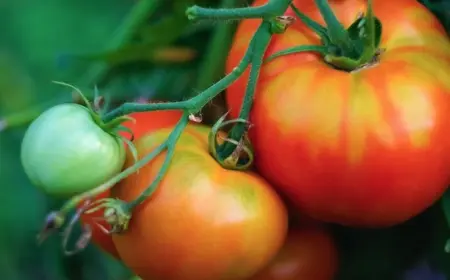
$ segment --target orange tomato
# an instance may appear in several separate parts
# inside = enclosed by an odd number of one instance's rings
[[[282,248],[274,259],[263,269],[249,280],[331,280],[335,279],[338,267],[338,252],[333,238],[329,231],[323,227],[303,227],[290,229],[286,240]]]
[[[177,143],[170,167],[156,191],[133,211],[128,230],[122,234],[114,234],[113,239],[122,261],[144,280],[195,280],[228,279],[233,280],[246,279],[266,265],[282,246],[287,230],[287,213],[284,205],[278,196],[266,182],[255,173],[247,172],[238,172],[224,169],[209,155],[207,147],[209,127],[189,124]],[[136,199],[152,182],[160,169],[166,156],[164,152],[136,173],[121,181],[112,191],[112,195],[126,201]],[[172,129],[163,129],[143,137],[135,143],[141,157],[146,155],[167,138]],[[126,166],[130,165],[134,159],[128,154]]]
[[[183,114],[179,111],[154,111],[152,112],[142,112],[130,114],[136,121],[135,123],[130,121],[123,124],[133,131],[135,139],[138,139],[147,133],[163,128],[175,125]],[[92,229],[92,242],[104,251],[118,259],[120,258],[114,245],[111,236],[103,232],[94,222],[98,222],[100,225],[109,230],[110,228],[106,222],[101,220],[104,211],[100,210],[90,214],[83,213],[80,218],[81,224],[89,224]],[[109,197],[109,190],[96,197],[93,201],[104,198]],[[124,136],[128,136],[124,133],[120,133]]]
[[[380,46],[386,49],[377,65],[352,72],[340,71],[326,64],[318,53],[306,52],[280,57],[263,65],[258,83],[250,119],[253,126],[249,133],[255,150],[255,164],[258,172],[296,204],[302,212],[318,220],[350,226],[373,227],[386,227],[401,223],[419,214],[435,202],[449,186],[450,135],[448,131],[450,124],[450,41],[436,17],[416,0],[381,1],[373,1],[374,12],[384,26]],[[285,33],[274,36],[268,48],[266,57],[286,48],[302,45],[321,45],[318,37],[298,19]],[[243,56],[260,20],[244,20],[238,28],[227,64],[227,72],[231,71]],[[347,28],[367,6],[367,0],[328,0],[339,20]],[[233,117],[237,117],[244,96],[249,70],[227,90],[227,101]],[[294,4],[305,14],[323,25],[323,20],[313,0],[294,0]],[[255,1],[254,6],[261,5],[267,1]],[[290,8],[286,15],[295,15]]]

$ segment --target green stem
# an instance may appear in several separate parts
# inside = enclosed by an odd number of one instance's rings
[[[206,54],[202,60],[199,70],[198,78],[196,82],[196,90],[204,90],[216,81],[222,74],[224,72],[226,56],[232,41],[232,35],[236,25],[228,24],[221,24],[216,27],[213,33],[213,37],[210,41],[206,51]],[[227,7],[236,6],[240,0],[222,0],[221,7]]]
[[[315,32],[322,40],[325,45],[329,45],[330,44],[330,40],[328,36],[328,32],[327,28],[321,25],[317,22],[313,20],[306,15],[301,12],[294,4],[290,5],[296,15],[304,24]]]
[[[195,110],[190,105],[189,101],[181,101],[179,102],[152,103],[148,104],[134,103],[127,102],[116,108],[103,116],[103,122],[107,123],[116,118],[132,113],[137,112],[141,112],[163,110]]]
[[[328,52],[328,48],[325,46],[305,45],[301,45],[303,46],[297,46],[288,48],[275,53],[271,55],[266,59],[265,58],[264,63],[268,63],[276,58],[283,56],[302,52],[307,52],[311,51],[313,52],[317,52],[325,56]]]
[[[191,20],[203,20],[207,19],[212,20],[237,20],[247,18],[270,18],[281,15],[285,12],[292,0],[270,0],[267,4],[260,6],[256,7],[234,8],[221,8],[223,9],[206,8],[200,7],[195,5],[187,9],[186,13],[187,17]]]
[[[247,67],[249,65],[252,53],[248,50],[244,57],[240,62],[238,66],[231,72],[219,81],[211,86],[200,94],[188,100],[175,102],[144,104],[132,103],[125,103],[120,106],[109,113],[104,115],[103,121],[108,122],[118,117],[135,112],[139,112],[161,110],[182,110],[190,114],[196,114],[215,97],[241,76]]]
[[[60,210],[61,215],[65,216],[81,202],[87,199],[92,198],[98,195],[111,188],[116,184],[122,180],[135,172],[144,166],[152,160],[162,152],[166,147],[166,143],[163,143],[150,153],[138,161],[133,165],[124,170],[120,173],[114,176],[108,180],[104,183],[97,187],[74,197],[64,204]]]
[[[271,28],[271,23],[268,21],[264,21],[256,32],[253,50],[252,63],[250,71],[249,78],[242,106],[239,117],[241,119],[248,120],[253,102],[255,91],[263,60],[264,55],[272,37]],[[229,138],[239,143],[246,129],[246,124],[241,122],[235,125],[231,130],[229,134]],[[221,149],[220,155],[224,158],[226,158],[232,154],[236,147],[237,146],[230,141],[226,141]]]
[[[183,131],[189,122],[189,115],[185,113],[180,120],[165,142],[164,146],[167,150],[166,156],[164,161],[158,173],[155,178],[152,182],[150,186],[146,189],[134,200],[127,204],[127,208],[131,211],[140,204],[153,194],[159,184],[167,172],[174,154],[176,144]]]
[[[315,0],[317,6],[323,18],[326,23],[328,30],[328,34],[332,44],[339,46],[343,50],[345,55],[349,55],[351,56],[354,51],[354,48],[347,31],[344,27],[339,21],[335,15],[329,4],[327,0]]]

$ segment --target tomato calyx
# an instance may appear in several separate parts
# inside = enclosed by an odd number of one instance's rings
[[[223,168],[234,170],[246,170],[252,165],[254,157],[253,148],[247,134],[247,130],[252,126],[246,119],[236,119],[225,121],[225,119],[228,113],[226,113],[212,127],[208,137],[208,148],[210,153]],[[221,136],[220,133],[221,129],[225,126],[237,123],[242,123],[246,125],[246,130],[239,141],[234,140],[230,138]],[[230,155],[226,156],[223,155],[222,144],[218,143],[218,138],[225,142],[228,142],[235,145],[236,147]]]
[[[75,93],[80,97],[82,102],[96,124],[106,132],[112,135],[120,137],[116,131],[120,128],[121,124],[127,121],[136,121],[129,116],[120,116],[113,119],[105,123],[102,119],[102,115],[103,107],[105,104],[104,97],[100,96],[96,86],[94,90],[95,94],[94,104],[92,104],[86,97],[81,90],[70,84],[62,82],[57,81],[53,81],[54,83],[68,87],[74,90]]]
[[[350,72],[359,70],[376,65],[379,61],[379,57],[384,52],[379,47],[381,39],[382,29],[382,25],[379,19],[374,16],[372,5],[372,1],[368,0],[367,12],[358,14],[355,22],[346,29],[337,19],[326,0],[315,0],[317,6],[326,23],[326,27],[321,25],[304,14],[292,3],[290,5],[295,14],[303,23],[320,37],[322,44],[321,46],[313,45],[298,46],[275,53],[268,58],[266,62],[280,56],[301,52],[311,51],[316,52],[322,55],[325,62],[337,69]]]
[[[57,81],[53,81],[54,83],[62,85],[73,89],[76,94],[80,97],[86,108],[93,120],[102,130],[126,143],[130,149],[132,153],[134,160],[137,161],[137,154],[136,149],[133,143],[134,137],[132,130],[122,125],[124,122],[131,121],[135,123],[136,121],[135,119],[127,115],[119,116],[114,118],[107,122],[103,121],[103,106],[105,105],[105,101],[104,97],[99,95],[98,87],[95,87],[94,91],[95,95],[94,104],[91,103],[82,92],[82,91],[74,86],[67,83]],[[127,132],[132,136],[128,139],[118,133],[122,131]]]
[[[125,232],[128,228],[129,222],[131,219],[131,213],[129,205],[125,202],[119,199],[109,198],[105,198],[96,201],[91,204],[91,208],[85,211],[86,214],[90,214],[102,210],[104,211],[103,218],[111,227],[111,230],[108,230],[102,226],[98,225],[106,234],[111,234],[115,233],[119,234]]]

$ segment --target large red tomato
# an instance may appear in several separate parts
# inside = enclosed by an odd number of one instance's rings
[[[135,209],[127,231],[121,234],[114,234],[113,239],[122,261],[144,280],[209,280],[213,279],[232,280],[246,279],[265,266],[275,255],[282,245],[287,232],[287,214],[286,209],[280,198],[264,180],[254,173],[225,170],[209,155],[207,145],[209,128],[202,125],[189,125],[183,133],[177,144],[170,168],[155,192],[142,204]],[[126,201],[131,201],[149,186],[157,174],[165,158],[165,154],[161,154],[153,161],[136,173],[122,181],[112,189],[112,195]],[[172,129],[163,129],[137,140],[136,145],[140,155],[144,155],[150,152],[167,138]],[[126,165],[131,165],[132,157],[129,153]]]
[[[143,112],[130,114],[137,122],[127,122],[123,124],[133,131],[135,139],[138,139],[147,133],[152,132],[158,129],[175,125],[183,114],[179,111],[155,111],[153,112]],[[105,233],[96,223],[96,222],[105,228],[109,230],[110,228],[106,222],[101,220],[103,217],[103,211],[100,210],[89,214],[84,213],[80,218],[82,224],[89,224],[92,229],[92,240],[94,244],[116,258],[120,258],[112,241],[111,236]],[[109,190],[96,197],[93,201],[104,198],[109,197]],[[122,136],[128,136],[124,132]]]
[[[312,52],[283,56],[263,65],[250,120],[254,124],[249,136],[254,144],[256,167],[265,178],[293,200],[304,213],[323,221],[355,226],[382,227],[400,223],[418,214],[438,199],[449,184],[450,120],[450,43],[440,23],[425,7],[415,0],[382,1],[374,0],[373,5],[375,14],[384,24],[380,47],[387,50],[380,57],[380,63],[372,67],[352,72],[340,71],[326,64],[320,56]],[[284,34],[274,35],[266,55],[297,45],[321,45],[318,38],[298,20]],[[238,28],[227,64],[228,73],[235,67],[247,48],[250,39],[260,20],[245,20]],[[366,0],[328,0],[343,26],[349,26],[366,7]],[[233,117],[238,115],[245,89],[249,71],[227,90],[227,101]],[[312,0],[292,1],[301,11],[320,23],[325,24]],[[260,5],[266,2],[262,0],[253,5]],[[295,15],[289,9],[287,15]]]
[[[317,280],[334,280],[336,275],[338,266],[338,252],[333,237],[325,227],[306,227],[290,228],[288,236],[282,248],[274,259],[263,269],[250,280],[300,280],[304,279]]]

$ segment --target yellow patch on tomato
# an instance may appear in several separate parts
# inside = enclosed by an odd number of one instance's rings
[[[342,117],[343,104],[344,100],[340,89],[345,81],[344,80],[347,75],[337,78],[333,75],[330,77],[321,77],[321,83],[314,85],[314,90],[310,93],[312,101],[304,105],[304,108],[307,108],[308,112],[308,126],[306,136],[311,144],[309,148],[312,156],[316,157],[325,149],[335,150],[339,148],[339,142]]]
[[[412,73],[404,76],[408,76],[408,83],[419,80],[428,79],[436,80],[439,82],[439,86],[450,92],[450,56],[447,54],[450,54],[450,47],[446,55],[449,56],[448,60],[442,59],[442,57],[436,54],[429,52],[410,51],[408,52],[399,52],[391,55],[393,56],[388,59],[401,60],[405,61],[411,66],[407,69],[409,70],[417,69]],[[430,82],[425,84],[431,84]]]
[[[416,148],[422,148],[428,146],[430,141],[430,133],[434,125],[435,119],[436,118],[429,92],[430,92],[430,88],[423,88],[428,85],[422,81],[416,82],[415,78],[403,76],[394,76],[390,79],[389,88],[390,97],[393,105],[399,114],[405,129],[407,131],[411,145]]]
[[[408,25],[406,26],[398,26],[389,36],[390,40],[384,43],[382,47],[390,51],[400,48],[424,47],[427,51],[439,53],[447,54],[450,49],[450,45],[448,39],[444,36],[438,31],[423,32],[423,30],[419,30],[414,26]]]
[[[259,95],[263,98],[262,102],[268,105],[268,107],[272,108],[269,112],[270,116],[269,119],[275,122],[276,125],[279,125],[280,133],[292,131],[296,131],[296,127],[304,127],[306,122],[308,122],[308,107],[304,104],[308,104],[308,97],[310,94],[312,79],[315,73],[314,69],[306,68],[301,70],[294,68],[285,70],[282,75],[277,76],[269,83],[264,88],[264,93]]]
[[[382,105],[377,95],[377,89],[373,88],[369,83],[365,81],[361,73],[357,73],[353,75],[353,81],[349,98],[349,113],[347,122],[348,132],[347,138],[349,144],[347,157],[350,163],[355,164],[359,163],[362,160],[366,146],[366,142],[369,134],[376,137],[378,141],[386,145],[390,146],[394,145],[394,138],[392,130],[385,120],[383,114]]]

